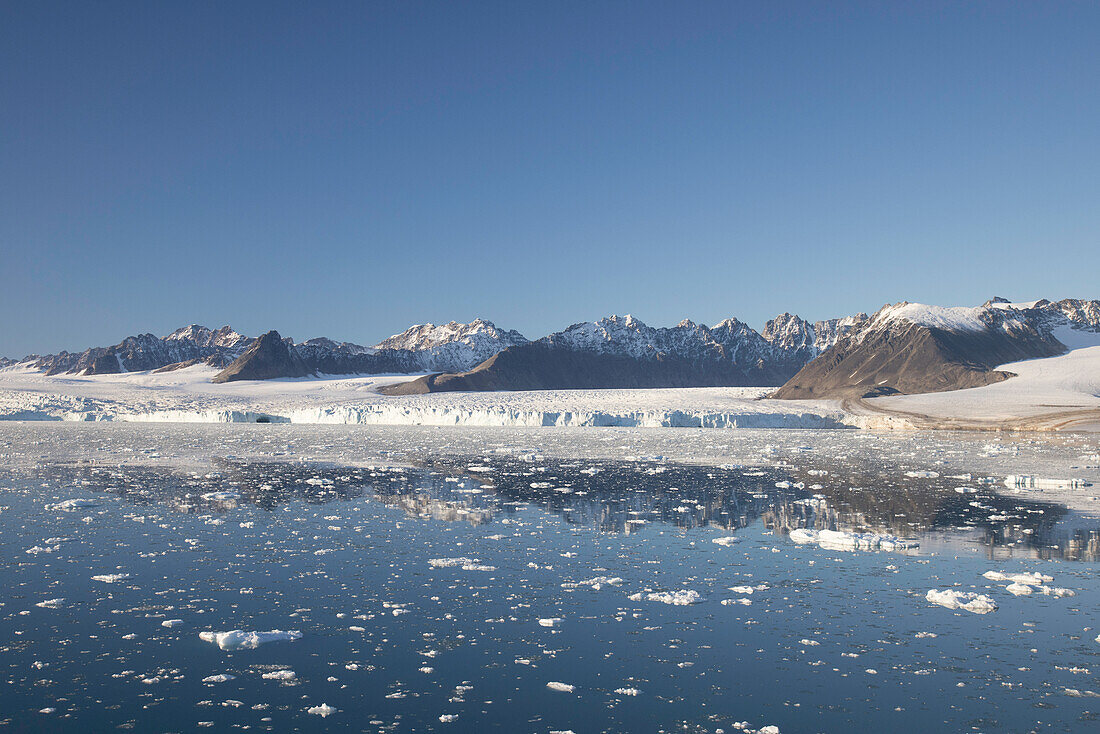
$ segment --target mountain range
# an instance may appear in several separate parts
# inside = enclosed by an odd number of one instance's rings
[[[987,384],[1011,376],[994,368],[1008,362],[1063,353],[1081,333],[1100,333],[1100,301],[1073,300],[1014,303],[997,297],[977,308],[950,308],[902,302],[882,307],[878,312],[812,323],[786,312],[767,322],[761,333],[732,317],[709,327],[686,320],[672,327],[651,327],[630,315],[583,322],[533,341],[480,318],[468,324],[416,325],[371,347],[320,337],[297,343],[273,330],[256,338],[242,335],[227,326],[214,330],[192,324],[161,338],[149,333],[129,337],[115,345],[0,362],[0,367],[17,364],[53,375],[173,370],[203,364],[220,369],[213,382],[330,374],[423,374],[416,379],[381,389],[392,394],[457,391],[717,386],[781,386],[774,398],[856,397],[956,389]]]

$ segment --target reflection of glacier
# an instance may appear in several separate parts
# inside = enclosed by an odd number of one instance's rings
[[[448,500],[433,496],[430,491],[423,490],[406,493],[385,494],[379,493],[373,495],[374,499],[384,504],[402,509],[409,517],[453,522],[462,521],[475,525],[483,525],[492,521],[494,512],[488,507],[472,507],[468,500]]]
[[[485,525],[532,507],[550,513],[573,525],[617,533],[645,532],[652,526],[689,530],[708,526],[735,532],[758,521],[782,537],[795,528],[889,535],[920,541],[921,552],[978,547],[990,556],[1018,555],[1028,557],[1100,561],[1100,520],[1073,515],[1062,506],[1002,496],[987,488],[960,495],[949,480],[929,478],[899,482],[859,466],[842,474],[801,476],[791,467],[773,467],[766,470],[675,464],[659,461],[554,460],[506,455],[492,458],[432,457],[413,467],[353,467],[284,462],[218,461],[215,471],[189,473],[149,467],[79,466],[59,469],[73,486],[115,493],[133,504],[166,506],[185,513],[218,514],[246,504],[273,510],[295,502],[317,505],[363,498],[400,510],[408,518]]]

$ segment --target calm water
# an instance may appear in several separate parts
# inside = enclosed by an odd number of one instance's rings
[[[725,732],[774,726],[781,731],[1092,731],[1100,728],[1100,523],[1094,486],[1051,492],[1011,492],[999,481],[1012,472],[1097,480],[1097,441],[820,432],[384,429],[271,426],[51,426],[15,424],[0,427],[0,580],[7,591],[0,606],[0,725],[15,731],[90,730],[191,731],[202,727],[271,730],[586,732],[650,731]],[[795,527],[899,536],[920,546],[904,550],[837,550],[790,540]],[[949,588],[987,595],[998,609],[982,615],[931,604],[926,592]],[[299,638],[224,650],[200,632],[300,631]],[[984,572],[1038,572],[1054,578],[1017,597]]]

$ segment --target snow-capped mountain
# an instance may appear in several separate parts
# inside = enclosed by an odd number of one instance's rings
[[[774,394],[777,398],[870,397],[883,394],[934,392],[982,386],[1012,377],[1010,373],[995,369],[998,365],[1061,354],[1083,343],[1095,344],[1100,336],[1100,302],[1068,299],[1054,303],[1046,300],[1017,304],[997,297],[978,307],[946,307],[907,302],[885,305],[871,317],[850,326],[846,333],[838,335],[835,345],[816,360],[811,361]]]
[[[473,390],[516,390],[624,387],[755,386],[783,383],[810,359],[780,340],[770,342],[745,324],[731,317],[710,328],[686,319],[673,327],[652,327],[631,316],[612,316],[591,322],[581,322],[539,340],[506,349],[466,373],[438,375],[387,389],[390,393]]]
[[[490,322],[479,319],[469,324],[450,323],[439,327],[430,324],[415,326],[373,348],[318,336],[297,344],[285,339],[294,359],[300,360],[311,373],[342,374],[412,373],[438,371],[458,371],[470,369],[506,347],[526,343],[526,339],[516,331],[501,330]],[[179,368],[201,363],[223,369],[244,354],[257,341],[226,326],[214,330],[193,323],[161,338],[147,333],[128,337],[113,346],[91,348],[79,353],[64,352],[45,356],[31,355],[20,361],[24,364],[52,375],[65,373],[91,375]],[[18,363],[6,359],[0,367]]]
[[[24,362],[51,375],[63,373],[78,374],[109,374],[157,369],[176,364],[206,362],[214,366],[224,366],[233,360],[253,341],[237,333],[227,326],[215,331],[194,324],[177,330],[168,336],[161,338],[149,333],[126,337],[118,344],[107,347],[94,347],[79,353],[62,352],[55,355],[39,356],[35,355],[25,358]]]
[[[223,348],[231,350],[239,349],[252,341],[252,339],[238,333],[228,325],[215,330],[195,324],[180,328],[165,337],[163,341],[170,341],[187,342],[201,348]]]
[[[502,330],[489,321],[478,318],[467,324],[452,322],[438,326],[430,323],[413,326],[401,333],[387,338],[375,346],[375,350],[394,350],[416,353],[422,368],[418,371],[464,371],[472,368],[505,348],[527,343],[526,337],[514,330]]]

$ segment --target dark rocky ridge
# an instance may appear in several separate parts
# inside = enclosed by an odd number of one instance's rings
[[[508,348],[467,372],[424,376],[413,381],[379,388],[385,394],[396,395],[435,392],[564,389],[647,388],[725,386],[765,386],[774,384],[786,376],[767,367],[754,364],[747,367],[719,358],[695,361],[661,355],[648,360],[626,355],[604,354],[563,347],[540,341]]]
[[[313,372],[282,338],[277,331],[272,330],[259,337],[242,355],[211,380],[215,383],[222,383],[241,380],[263,380],[277,378],[307,376]]]
[[[995,369],[999,365],[1022,360],[1054,356],[1066,352],[1066,346],[1055,337],[1054,330],[1061,326],[1089,330],[1100,328],[1100,302],[1069,300],[1053,303],[1039,300],[1032,308],[1004,309],[995,306],[1008,301],[994,298],[979,311],[980,329],[953,329],[881,318],[889,309],[907,305],[903,303],[884,308],[869,321],[866,327],[840,339],[834,347],[809,363],[771,396],[780,399],[838,399],[949,391],[987,385],[1013,377],[1012,373]]]

